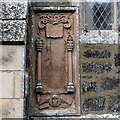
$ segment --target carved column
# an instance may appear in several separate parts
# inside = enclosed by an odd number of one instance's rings
[[[43,92],[43,87],[41,81],[41,57],[43,45],[43,40],[40,38],[39,37],[36,41],[36,45],[37,55],[37,60],[38,64],[37,69],[37,81],[36,92]]]
[[[73,40],[73,39],[70,34],[67,39],[67,46],[68,54],[68,58],[69,62],[68,60],[69,65],[67,66],[69,66],[68,75],[68,79],[67,92],[74,92],[74,88],[73,79],[73,70],[72,57],[72,53],[74,45]]]

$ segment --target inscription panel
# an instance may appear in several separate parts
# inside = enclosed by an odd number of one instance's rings
[[[49,39],[49,40],[45,42],[44,40],[44,45],[42,53],[42,77],[41,81],[45,89],[46,90],[52,89],[50,90],[55,91],[63,90],[65,88],[66,82],[66,54],[65,45],[64,47],[65,41],[63,39],[59,40]]]
[[[80,108],[78,108],[79,104],[79,82],[75,72],[78,72],[78,70],[74,69],[77,62],[73,58],[74,52],[76,52],[75,45],[75,13],[71,12],[64,12],[62,13],[54,11],[48,13],[46,12],[34,11],[33,9],[32,26],[32,37],[34,38],[31,51],[32,51],[31,64],[32,64],[31,71],[31,83],[30,89],[32,90],[30,94],[30,108],[29,115],[32,116],[39,116],[64,115],[78,115],[80,112]]]
[[[52,24],[48,23],[46,26],[46,35],[47,37],[56,38],[63,37],[63,25],[61,24]]]

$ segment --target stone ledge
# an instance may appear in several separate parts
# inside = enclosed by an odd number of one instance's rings
[[[62,1],[58,0],[43,0],[45,1],[41,0],[31,0],[31,6],[34,7],[34,6],[39,7],[74,7],[79,6],[79,1],[77,0],[69,0],[71,1],[67,0],[60,0]]]
[[[30,120],[119,120],[119,118],[115,118],[113,117],[113,118],[104,118],[104,115],[97,115],[95,116],[95,115],[90,115],[91,116],[91,118],[89,117],[88,118],[84,118],[86,115],[85,116],[81,116],[81,117],[39,117],[37,118],[37,117],[31,117],[31,119]],[[102,116],[100,118],[96,118],[97,116],[99,117],[99,116]],[[110,116],[114,116],[111,113]],[[117,117],[117,116],[116,117]],[[82,118],[83,117],[83,118]]]
[[[96,30],[92,30],[90,31],[83,31],[82,35],[80,37],[80,42],[83,43],[91,43],[96,44],[96,43],[111,44],[118,44],[120,41],[118,37],[119,37],[118,32],[114,30],[98,30],[100,31]]]
[[[1,1],[0,6],[1,10],[0,8],[1,14],[0,12],[1,16],[0,14],[0,19],[25,19],[26,18],[27,10],[27,2],[2,2]]]

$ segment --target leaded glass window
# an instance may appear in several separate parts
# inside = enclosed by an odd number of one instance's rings
[[[88,0],[87,1],[85,4],[85,15],[86,13],[85,20],[85,28],[89,30],[97,30],[95,29],[102,30],[108,30],[112,29],[112,25],[111,22],[112,22],[111,17],[111,12],[112,14],[111,9],[111,2],[108,0],[95,0],[91,2],[92,1]]]
[[[118,15],[117,14],[118,18],[117,20],[119,21],[117,21],[118,23],[118,29],[120,32],[120,1],[118,2],[117,3]]]

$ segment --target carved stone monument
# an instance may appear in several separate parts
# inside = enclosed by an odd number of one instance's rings
[[[78,107],[80,101],[79,100],[79,83],[77,77],[75,74],[76,70],[74,65],[77,62],[73,59],[73,55],[75,51],[76,53],[75,46],[76,33],[75,30],[75,16],[74,12],[68,11],[70,12],[63,12],[49,11],[49,13],[45,12],[35,11],[33,9],[32,18],[32,38],[35,38],[33,42],[34,46],[32,54],[33,59],[31,59],[31,63],[35,67],[32,67],[31,75],[32,79],[31,82],[33,83],[31,89],[32,89],[30,97],[30,102],[31,106],[30,111],[30,116],[57,115],[78,115],[80,111]]]

